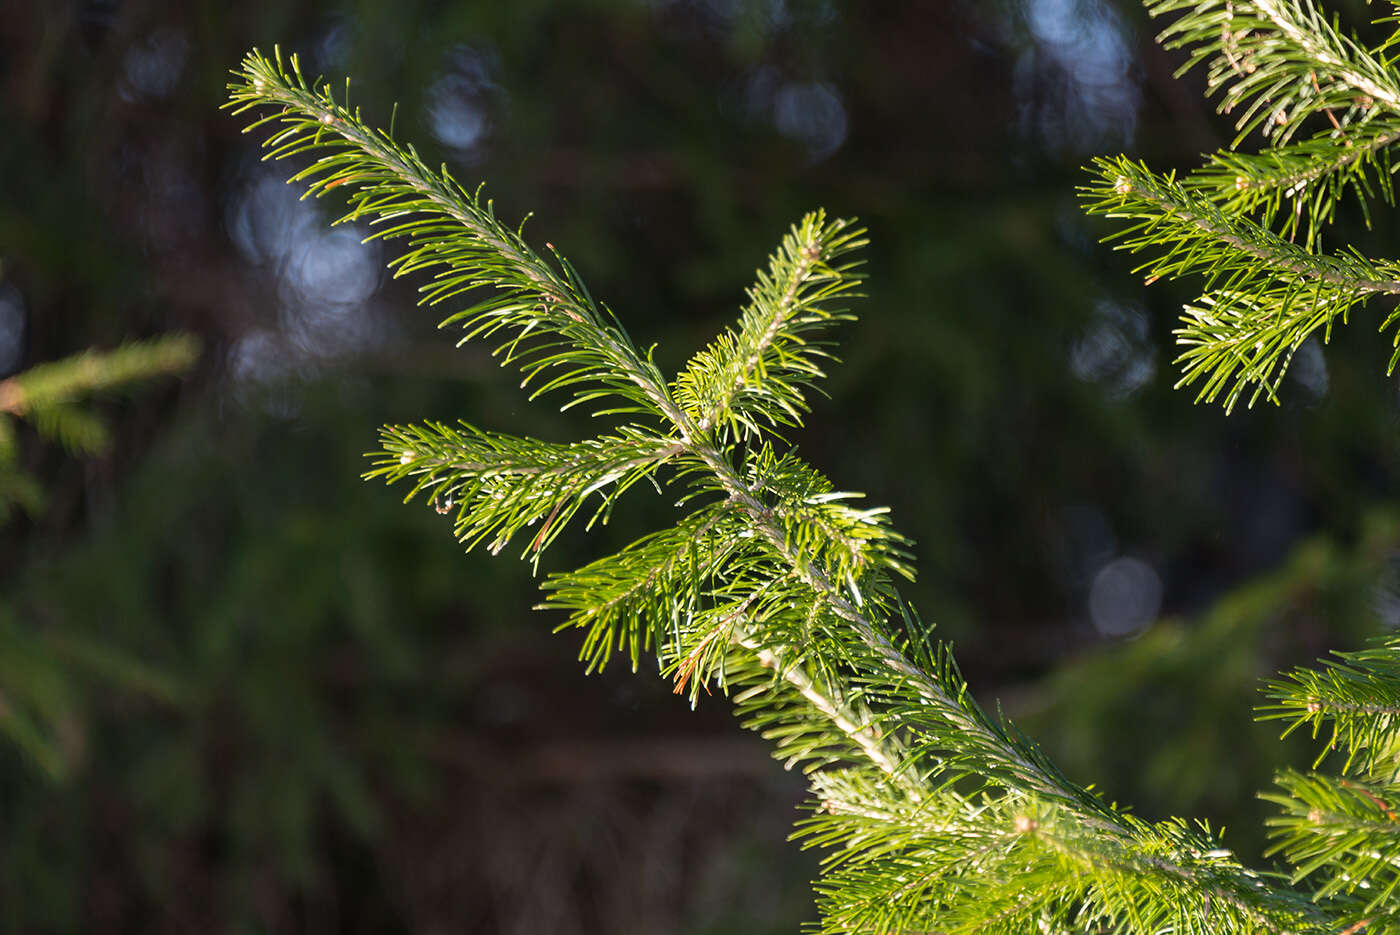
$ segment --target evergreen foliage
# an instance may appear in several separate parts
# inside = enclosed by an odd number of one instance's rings
[[[38,365],[0,381],[0,524],[7,520],[16,505],[34,514],[43,508],[44,489],[38,478],[21,464],[17,425],[23,420],[42,437],[61,444],[71,452],[91,455],[105,450],[109,443],[108,425],[95,411],[80,404],[93,395],[122,389],[157,376],[179,372],[190,366],[198,355],[199,343],[189,336],[174,335],[148,341],[132,342],[106,353],[91,350],[54,362]],[[16,625],[9,612],[0,609],[0,682],[6,689],[0,696],[0,732],[53,778],[65,777],[79,743],[68,717],[73,700],[66,669],[80,667],[141,688],[154,695],[169,696],[169,684],[138,661],[109,646],[75,637],[45,638]]]
[[[1144,820],[1066,778],[1028,738],[975,703],[951,655],[899,595],[898,582],[913,576],[907,545],[881,509],[864,508],[798,457],[778,432],[801,424],[828,354],[829,326],[851,317],[846,304],[859,287],[860,228],[815,212],[793,226],[752,289],[741,319],[669,381],[551,245],[542,256],[476,192],[429,166],[296,66],[255,52],[246,57],[230,96],[236,112],[267,108],[251,127],[272,126],[268,157],[301,159],[300,180],[318,197],[343,186],[350,203],[342,221],[368,221],[377,237],[408,242],[397,272],[431,271],[424,302],[476,301],[443,322],[495,343],[497,356],[520,367],[535,396],[559,388],[615,425],[595,438],[563,445],[464,425],[387,426],[367,477],[402,482],[452,521],[459,540],[498,552],[518,537],[533,562],[579,514],[603,523],[623,493],[644,479],[687,511],[675,524],[582,569],[545,578],[546,603],[584,633],[582,658],[595,669],[622,651],[636,669],[651,654],[679,692],[725,691],[746,725],[773,741],[777,757],[806,771],[813,796],[797,837],[827,855],[817,890],[823,932],[1400,932],[1396,906],[1397,696],[1393,642],[1272,684],[1269,715],[1324,731],[1344,758],[1341,777],[1286,772],[1278,780],[1275,848],[1294,868],[1283,873],[1246,868],[1207,823]],[[1400,293],[1400,267],[1347,250],[1323,252],[1319,232],[1345,190],[1387,200],[1394,75],[1384,58],[1344,36],[1307,0],[1150,2],[1153,13],[1179,13],[1165,39],[1195,48],[1231,107],[1242,106],[1241,133],[1262,129],[1277,145],[1256,158],[1224,153],[1184,182],[1124,159],[1100,160],[1087,194],[1091,210],[1128,221],[1122,246],[1148,255],[1149,276],[1203,276],[1208,291],[1183,319],[1185,383],[1204,378],[1203,398],[1273,397],[1290,357],[1308,336],[1376,295]],[[1330,125],[1302,143],[1291,142],[1315,116]]]
[[[1372,51],[1344,32],[1310,0],[1149,0],[1152,15],[1178,14],[1158,38],[1169,48],[1187,46],[1193,51],[1186,68],[1206,62],[1209,89],[1220,94],[1220,111],[1236,117],[1236,147],[1256,133],[1272,144],[1255,155],[1232,150],[1213,155],[1203,167],[1182,178],[1154,171],[1125,157],[1096,160],[1084,196],[1089,212],[1128,221],[1116,234],[1119,248],[1148,256],[1139,268],[1151,281],[1161,276],[1201,278],[1205,290],[1197,302],[1184,308],[1180,330],[1182,385],[1199,384],[1198,399],[1222,399],[1228,410],[1246,395],[1251,405],[1261,397],[1277,401],[1276,391],[1296,350],[1318,330],[1326,342],[1335,323],[1372,299],[1400,295],[1400,267],[1393,261],[1368,258],[1355,248],[1323,249],[1323,229],[1347,194],[1355,197],[1368,224],[1371,201],[1394,204],[1389,147],[1400,138],[1400,79],[1388,56],[1400,32]],[[1400,339],[1397,335],[1390,371],[1400,362]],[[1398,322],[1392,313],[1381,324],[1382,331]]]
[[[38,479],[20,465],[17,422],[27,422],[41,437],[59,443],[72,453],[91,454],[103,451],[109,443],[109,430],[98,414],[80,404],[87,397],[124,388],[154,377],[188,369],[198,355],[198,342],[187,336],[176,335],[143,342],[133,342],[108,352],[91,350],[57,361],[38,365],[0,381],[0,522],[7,518],[15,505],[33,513],[42,508],[44,494]]]

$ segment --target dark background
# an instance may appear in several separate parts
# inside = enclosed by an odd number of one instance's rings
[[[460,552],[444,516],[358,477],[378,424],[437,418],[565,441],[591,431],[586,421],[526,402],[514,375],[434,327],[445,311],[415,309],[414,285],[382,273],[391,253],[329,223],[335,205],[304,201],[220,105],[231,70],[250,46],[300,53],[306,70],[353,83],[367,118],[384,125],[396,100],[398,134],[465,180],[485,179],[503,217],[535,213],[526,231],[566,253],[639,341],[673,369],[737,314],[746,284],[788,225],[813,206],[860,217],[871,231],[868,290],[799,446],[841,488],[867,491],[917,543],[920,577],[908,594],[957,651],[978,696],[1003,703],[1079,779],[1155,818],[1181,812],[1228,824],[1226,842],[1257,861],[1264,808],[1252,797],[1281,762],[1310,763],[1307,740],[1285,745],[1250,718],[1260,676],[1386,630],[1400,620],[1397,394],[1374,309],[1296,359],[1280,405],[1226,415],[1175,390],[1171,328],[1193,284],[1142,284],[1128,259],[1097,243],[1111,228],[1079,213],[1074,190],[1091,155],[1127,150],[1161,168],[1188,167],[1232,135],[1201,95],[1201,77],[1171,78],[1184,56],[1157,49],[1143,11],[1128,0],[992,0],[887,4],[832,0],[341,0],[239,3],[0,0],[0,376],[85,349],[180,330],[201,336],[205,353],[191,374],[99,403],[117,433],[108,455],[83,461],[27,436],[23,456],[49,491],[44,512],[12,519],[0,534],[0,723],[26,704],[57,754],[52,764],[0,745],[0,928],[17,932],[793,932],[808,918],[817,858],[784,843],[803,789],[713,698],[692,713],[650,670],[582,676],[573,634],[552,635],[525,564]],[[670,520],[669,503],[640,494],[605,529],[563,537],[543,570],[581,565]],[[1383,208],[1369,232],[1346,210],[1337,237],[1388,254],[1396,223]],[[1360,25],[1363,3],[1333,6]]]

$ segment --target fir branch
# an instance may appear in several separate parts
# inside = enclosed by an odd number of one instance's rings
[[[1229,115],[1238,111],[1236,144],[1256,128],[1280,143],[1287,143],[1310,117],[1325,115],[1334,128],[1344,128],[1367,121],[1377,109],[1400,115],[1400,81],[1389,67],[1326,18],[1311,0],[1145,0],[1153,17],[1176,12],[1184,13],[1163,30],[1157,40],[1167,48],[1192,47],[1191,57],[1179,73],[1206,61],[1208,88],[1222,91],[1221,110]]]
[[[836,790],[798,830],[805,844],[829,851],[820,890],[827,932],[879,931],[1014,932],[1041,930],[1121,931],[1292,932],[1310,929],[1320,916],[1304,898],[1273,890],[1264,880],[1244,869],[1230,853],[1215,846],[1210,831],[1175,821],[1153,824],[1134,822],[1130,838],[1085,826],[1071,814],[1018,792],[995,798],[944,794],[932,803],[895,803],[858,775],[839,773],[823,782],[826,791]],[[1014,891],[1001,884],[1009,878],[1019,881]]]
[[[1203,275],[1208,289],[1216,288],[1246,294],[1282,277],[1361,295],[1400,295],[1400,263],[1370,261],[1354,251],[1326,254],[1310,252],[1249,221],[1222,211],[1216,204],[1178,183],[1173,175],[1158,175],[1144,165],[1124,157],[1095,159],[1093,171],[1099,179],[1081,189],[1088,213],[1136,222],[1108,239],[1119,242],[1117,248],[1136,253],[1149,250],[1163,254],[1137,268],[1152,278]]]
[[[732,658],[725,667],[724,681],[739,688],[730,695],[737,715],[746,727],[775,742],[774,756],[790,768],[800,764],[814,776],[822,768],[837,762],[849,766],[873,766],[882,783],[914,801],[921,801],[928,795],[920,776],[912,772],[904,745],[885,722],[857,697],[851,697],[824,671],[813,672],[789,649],[777,648],[747,633],[744,625],[735,626],[731,643],[747,652]]]
[[[860,664],[858,677],[867,698],[883,712],[885,722],[902,730],[911,760],[935,764],[928,781],[940,783],[938,796],[970,782],[993,802],[1010,796],[1024,802],[1022,815],[1049,815],[1081,846],[1072,855],[1086,866],[1104,866],[1132,878],[1137,893],[1168,887],[1176,894],[1165,901],[1183,910],[1174,924],[1187,926],[1212,917],[1209,912],[1193,917],[1192,912],[1210,904],[1240,922],[1237,931],[1294,932],[1320,919],[1315,909],[1290,894],[1276,891],[1222,850],[1207,828],[1192,830],[1178,822],[1150,825],[1124,814],[1063,777],[1043,753],[1010,726],[988,717],[972,699],[947,648],[927,640],[905,648],[919,672],[934,673],[949,697],[941,702],[873,652]],[[963,910],[969,913],[968,931],[978,931],[979,911],[989,894],[981,892]],[[1106,897],[1100,907],[1107,917],[1122,904]],[[1025,881],[1023,892],[1035,891],[1034,881]],[[1089,893],[1081,893],[1081,911],[1090,899]],[[1006,880],[1013,871],[989,877]],[[915,622],[910,632],[927,632]]]
[[[1248,390],[1250,406],[1262,396],[1273,401],[1294,352],[1319,329],[1325,341],[1334,322],[1376,295],[1400,295],[1400,264],[1367,259],[1352,248],[1329,254],[1317,250],[1322,233],[1347,191],[1355,195],[1369,226],[1371,200],[1394,204],[1390,150],[1400,139],[1400,78],[1384,52],[1400,35],[1372,53],[1328,19],[1312,0],[1146,0],[1151,15],[1180,14],[1157,38],[1168,48],[1189,47],[1192,53],[1182,71],[1206,62],[1209,88],[1222,92],[1221,110],[1237,115],[1235,147],[1257,128],[1276,145],[1258,154],[1220,152],[1180,183],[1124,158],[1096,162],[1098,181],[1084,190],[1087,211],[1127,221],[1129,226],[1116,236],[1122,249],[1158,254],[1140,267],[1150,278],[1203,276],[1205,294],[1185,310],[1177,337],[1184,350],[1177,361],[1184,374],[1177,386],[1200,382],[1197,400],[1222,398],[1229,411]],[[1328,123],[1303,141],[1293,139],[1311,119]],[[1400,338],[1398,334],[1388,373],[1400,363]],[[1391,313],[1381,330],[1397,321]]]
[[[957,750],[986,775],[995,775],[1002,771],[1041,793],[1066,800],[1096,801],[1092,796],[1045,770],[1045,762],[1033,751],[1014,741],[1001,726],[990,720],[972,700],[949,657],[928,659],[922,668],[898,649],[882,618],[873,614],[889,601],[897,601],[897,595],[886,593],[879,605],[867,600],[877,592],[867,592],[865,600],[857,602],[799,551],[791,546],[779,522],[755,500],[753,492],[734,479],[731,496],[745,507],[749,517],[778,558],[826,605],[832,615],[846,622],[863,647],[862,655],[855,654],[855,646],[843,646],[843,662],[865,659],[866,677],[884,688],[890,701],[904,699],[909,710],[918,710],[934,730],[929,739],[948,740],[938,748]],[[913,618],[906,618],[906,623],[918,624]]]
[[[617,435],[606,435],[573,444],[556,444],[485,431],[465,423],[456,429],[436,423],[417,426],[390,426],[380,430],[385,449],[376,455],[375,468],[364,475],[366,479],[381,477],[391,483],[408,477],[416,480],[404,502],[424,491],[439,513],[455,512],[454,527],[457,538],[470,548],[483,541],[497,555],[520,530],[541,523],[525,551],[536,560],[595,492],[603,495],[587,525],[606,518],[615,500],[636,482],[652,475],[660,465],[683,450],[677,444],[633,426],[624,426]]]
[[[55,362],[41,364],[0,381],[0,412],[27,417],[70,404],[94,394],[119,390],[152,377],[180,372],[188,368],[198,356],[199,344],[193,337],[172,334],[159,339],[132,342],[109,351],[89,350]]]
[[[953,784],[969,778],[1039,814],[1053,815],[1067,829],[1077,829],[1074,875],[1085,878],[1084,868],[1111,869],[1131,882],[1146,906],[1148,893],[1175,887],[1172,897],[1159,903],[1175,907],[1177,926],[1195,918],[1235,920],[1224,931],[1294,931],[1317,914],[1301,900],[1272,890],[1241,868],[1227,873],[1220,868],[1233,860],[1207,837],[1172,824],[1166,831],[1126,818],[1059,776],[1040,753],[989,720],[971,700],[945,649],[937,648],[943,659],[940,684],[955,685],[956,706],[929,704],[927,694],[903,681],[891,681],[887,660],[870,655],[865,665],[847,655],[846,662],[858,665],[862,693],[883,712],[875,720],[848,721],[844,733],[855,738],[857,729],[898,741],[902,762],[893,767],[885,762],[882,747],[868,756],[888,776],[907,779],[921,775],[919,764],[932,767],[907,799],[918,812],[963,800]],[[846,909],[826,911],[830,931],[924,931],[921,921],[935,912],[938,931],[964,931],[950,921],[963,912],[967,931],[990,931],[993,920],[1014,932],[1026,917],[996,919],[990,908],[993,895],[984,885],[956,907],[928,901],[922,888],[905,888],[912,872],[937,881],[943,899],[961,887],[920,860],[944,860],[952,848],[971,837],[981,841],[980,855],[998,848],[986,839],[984,818],[977,825],[917,851],[917,821],[890,821],[878,842],[869,833],[842,839],[837,861],[863,864],[898,848],[896,866],[880,866],[872,879],[904,881],[896,895],[883,891],[862,897],[860,878],[828,873],[820,889]],[[801,706],[782,707],[770,695],[755,703],[755,690],[739,694],[742,713],[767,736],[802,737],[795,750],[819,767],[842,760],[831,745],[840,739],[801,717]],[[823,771],[814,782],[814,791],[832,816],[859,815],[866,833],[878,804],[852,802]],[[992,872],[970,871],[972,881],[1017,879],[1017,905],[1045,890],[1023,865]],[[947,866],[977,867],[975,856],[958,850]],[[1123,908],[1122,901],[1104,897],[1100,909],[1106,919]],[[1076,905],[1081,916],[1092,900],[1081,879]],[[848,912],[852,899],[878,915],[868,918]],[[923,671],[940,671],[939,664],[926,659]],[[1066,867],[1058,864],[1051,875],[1063,880]],[[1107,879],[1121,890],[1123,879]],[[1118,865],[1105,855],[1119,853]],[[859,775],[840,770],[835,776]],[[1201,907],[1215,905],[1214,915]],[[1014,826],[1024,812],[1006,824]],[[1150,925],[1133,931],[1155,931]]]
[[[307,184],[307,194],[320,197],[342,186],[350,206],[336,224],[367,219],[375,229],[370,238],[407,240],[407,250],[393,262],[396,277],[420,270],[434,270],[432,282],[422,287],[422,304],[435,304],[485,289],[492,294],[441,323],[461,325],[464,340],[499,338],[496,353],[523,370],[526,385],[535,382],[534,396],[560,388],[574,391],[570,405],[607,401],[606,411],[660,414],[674,407],[664,380],[651,360],[642,356],[609,313],[597,305],[567,260],[551,249],[557,268],[529,247],[519,230],[504,226],[495,216],[493,204],[462,188],[445,169],[430,171],[412,147],[401,148],[388,133],[368,127],[348,105],[348,82],[345,101],[338,101],[329,86],[318,80],[307,82],[295,55],[285,64],[278,51],[271,60],[254,50],[245,59],[225,105],[238,115],[258,107],[280,108],[253,121],[244,132],[269,124],[277,131],[263,143],[267,159],[315,157],[290,180]]]
[[[1096,930],[1297,932],[1314,927],[1317,911],[1237,864],[1206,828],[1140,822],[1064,777],[1036,746],[974,701],[947,648],[934,643],[892,584],[911,573],[906,547],[882,510],[858,510],[821,475],[774,444],[773,429],[799,421],[825,352],[814,338],[842,313],[828,303],[850,294],[857,277],[845,255],[861,242],[855,229],[815,213],[796,225],[753,291],[739,325],[699,355],[675,382],[667,385],[594,301],[567,263],[558,274],[444,173],[431,173],[412,152],[366,126],[321,86],[254,54],[231,91],[237,108],[276,104],[273,157],[310,153],[320,157],[300,176],[317,195],[344,184],[351,192],[350,218],[395,224],[380,235],[407,237],[409,252],[397,269],[435,268],[430,302],[485,285],[498,292],[464,315],[470,338],[509,334],[500,351],[548,388],[575,387],[575,402],[610,396],[639,419],[613,434],[565,445],[440,424],[386,429],[371,476],[402,482],[457,510],[454,527],[462,540],[498,549],[528,525],[541,526],[526,553],[535,557],[595,492],[599,519],[640,479],[689,485],[682,502],[701,501],[683,521],[581,570],[549,578],[545,606],[563,610],[585,634],[582,654],[592,668],[621,648],[633,659],[652,649],[680,691],[714,685],[730,693],[745,724],[773,741],[778,758],[807,770],[823,811],[813,819],[812,838],[835,848],[822,896],[827,930],[1012,931],[1062,924]],[[1205,265],[1237,287],[1267,263],[1235,257]],[[1322,268],[1332,261],[1284,252],[1278,255]]]
[[[109,351],[88,350],[57,361],[40,364],[0,381],[0,522],[7,518],[12,504],[32,513],[39,513],[45,499],[40,481],[19,469],[15,428],[18,421],[28,422],[42,438],[62,444],[69,452],[91,454],[103,451],[109,443],[109,431],[102,417],[80,404],[91,396],[124,390],[139,382],[187,369],[199,355],[199,342],[189,335],[170,335],[161,338],[131,342]]]
[[[1251,217],[1291,242],[1301,233],[1303,246],[1310,251],[1317,249],[1322,229],[1333,220],[1336,208],[1349,191],[1354,195],[1368,228],[1371,222],[1369,202],[1379,198],[1386,206],[1395,204],[1390,147],[1400,140],[1400,130],[1393,119],[1373,122],[1346,132],[1328,129],[1307,140],[1253,154],[1225,150],[1212,155],[1205,166],[1191,173],[1184,181],[1185,188],[1210,198],[1226,213]]]
[[[1325,341],[1334,322],[1376,295],[1400,295],[1400,263],[1372,261],[1351,250],[1330,254],[1311,253],[1250,220],[1224,211],[1210,199],[1126,157],[1095,160],[1096,182],[1081,189],[1087,211],[1130,223],[1111,237],[1118,249],[1154,254],[1137,269],[1150,278],[1202,276],[1207,293],[1200,306],[1186,308],[1177,336],[1186,350],[1176,359],[1184,372],[1178,387],[1203,379],[1197,398],[1212,401],[1224,391],[1228,411],[1251,386],[1250,406],[1262,395],[1274,401],[1292,353],[1319,328]],[[1400,361],[1400,348],[1390,367]]]
[[[809,408],[803,391],[824,375],[821,361],[831,358],[821,337],[833,322],[854,319],[852,315],[831,307],[831,303],[851,297],[860,280],[855,262],[837,264],[838,260],[866,244],[864,231],[841,219],[828,223],[822,211],[811,213],[784,238],[778,251],[770,257],[768,270],[760,271],[737,328],[727,328],[715,342],[695,356],[674,383],[674,396],[700,433],[718,429],[722,442],[757,436],[765,427],[798,426]]]
[[[1286,720],[1285,735],[1308,725],[1316,738],[1326,725],[1331,731],[1314,767],[1333,751],[1342,752],[1344,778],[1288,771],[1275,778],[1280,791],[1261,795],[1281,808],[1281,815],[1268,820],[1273,844],[1270,852],[1284,855],[1294,865],[1293,882],[1309,879],[1317,886],[1316,897],[1337,906],[1339,918],[1367,931],[1395,931],[1392,905],[1400,889],[1400,732],[1400,641],[1393,638],[1369,649],[1352,653],[1336,653],[1319,668],[1297,670],[1266,685],[1266,693],[1274,702],[1260,707],[1260,718]]]
[[[1371,917],[1400,893],[1400,784],[1301,774],[1290,770],[1276,778],[1281,792],[1260,794],[1262,798],[1281,807],[1282,815],[1267,820],[1273,841],[1269,854],[1283,854],[1294,867],[1292,878],[1295,883],[1310,877],[1317,879],[1316,899],[1328,899],[1338,894],[1359,896],[1360,904],[1350,913],[1357,918]]]
[[[664,415],[680,432],[686,451],[712,467],[723,463],[722,479],[739,483],[736,470],[711,446],[694,442],[708,431],[673,403],[649,360],[643,361],[620,330],[600,320],[591,299],[569,266],[562,279],[473,196],[467,195],[447,174],[428,171],[412,149],[401,149],[385,132],[370,130],[322,84],[306,82],[293,58],[289,73],[279,57],[274,62],[255,52],[245,59],[240,82],[230,86],[231,105],[239,113],[260,105],[281,106],[281,110],[252,123],[249,130],[271,121],[281,128],[266,144],[271,159],[311,153],[320,157],[296,177],[318,196],[343,185],[350,191],[351,209],[341,221],[370,217],[397,223],[376,236],[409,238],[409,253],[398,264],[399,275],[431,264],[448,267],[428,290],[428,301],[442,300],[477,285],[494,286],[504,294],[448,320],[467,319],[469,337],[489,337],[501,328],[515,328],[513,338],[501,347],[506,361],[523,359],[528,379],[550,366],[568,368],[542,390],[592,381],[631,401],[637,408]],[[489,536],[492,548],[500,548],[519,528],[545,515],[544,545],[558,530],[541,505],[570,514],[579,507],[577,498],[562,495],[558,465],[530,464],[515,474],[550,481],[535,494],[516,492],[506,504],[494,500],[493,478],[505,477],[502,472],[480,472],[472,458],[432,465],[419,480],[458,505],[457,532],[471,544]],[[807,220],[794,234],[797,251],[821,276],[805,276],[819,286],[801,297],[804,308],[820,308],[821,301],[847,291],[846,267],[832,267],[827,251],[851,247],[854,235],[830,236],[818,220]],[[372,475],[394,480],[412,474],[419,456],[443,457],[439,446],[444,426],[417,430],[401,429],[391,435]],[[522,340],[542,334],[546,354],[531,357]],[[808,327],[803,317],[775,315],[781,329]],[[766,509],[750,495],[745,504],[750,513]],[[796,342],[774,336],[770,344],[784,348]],[[576,400],[595,398],[598,391],[589,387]]]
[[[1326,729],[1329,736],[1316,764],[1330,752],[1338,749],[1346,754],[1342,770],[1390,779],[1400,777],[1400,639],[1392,638],[1371,649],[1355,652],[1336,652],[1318,668],[1299,668],[1279,679],[1266,682],[1264,692],[1273,702],[1259,707],[1260,719],[1287,721],[1284,737],[1302,727],[1308,727],[1315,738]]]
[[[1007,792],[1025,793],[1058,807],[1064,821],[1116,837],[1126,849],[1143,845],[1134,823],[1058,773],[1040,751],[1002,723],[990,719],[972,699],[946,648],[928,643],[911,657],[898,649],[883,619],[872,614],[887,603],[860,607],[801,552],[791,548],[773,511],[765,508],[758,495],[718,453],[703,448],[697,453],[713,470],[722,487],[793,574],[827,605],[831,614],[847,623],[861,643],[839,645],[839,661],[825,663],[832,669],[838,664],[857,668],[854,678],[885,712],[877,723],[857,720],[836,724],[831,712],[845,709],[841,700],[784,707],[770,698],[738,709],[752,727],[771,737],[802,737],[796,751],[819,766],[834,762],[832,750],[851,740],[887,776],[898,779],[921,775],[922,764],[935,766],[915,800],[925,799],[935,776],[941,776],[940,795],[950,782],[971,777]],[[1273,893],[1246,873],[1245,899],[1227,885],[1214,894],[1227,905],[1239,903],[1252,925],[1238,930],[1288,932],[1291,924],[1267,921],[1285,917],[1295,921],[1310,914],[1286,894]],[[1161,859],[1148,868],[1181,886],[1220,887],[1218,879],[1204,880],[1188,865]],[[875,746],[869,732],[881,732],[892,740],[897,732],[907,734],[911,742],[897,741],[901,758],[891,761],[884,746]],[[787,679],[806,697],[803,669],[791,668]],[[926,633],[926,628],[911,616],[904,619],[904,632]],[[813,710],[838,728],[836,732],[815,725],[810,715]],[[1198,842],[1195,851],[1218,851],[1218,847]],[[820,644],[803,644],[802,651],[810,657]],[[1250,907],[1249,899],[1260,899],[1264,908]],[[897,595],[888,593],[885,600],[897,602]],[[755,696],[740,694],[746,702]]]
[[[991,719],[973,701],[946,648],[930,643],[910,645],[907,649],[923,648],[922,656],[911,657],[900,650],[884,619],[875,613],[897,605],[902,615],[903,633],[922,634],[928,631],[892,591],[867,592],[866,601],[857,601],[810,561],[806,553],[793,548],[774,514],[766,509],[755,493],[716,452],[702,450],[701,457],[710,465],[730,497],[743,511],[777,558],[821,600],[835,617],[845,621],[860,643],[843,647],[843,662],[863,665],[859,675],[894,709],[901,705],[906,716],[918,715],[928,758],[953,750],[970,773],[1005,777],[1009,788],[1029,788],[1037,793],[1096,813],[1093,820],[1113,822],[1116,817],[1092,794],[1065,780],[1038,750]],[[877,602],[867,601],[871,595],[882,598]]]
[[[634,672],[642,655],[690,622],[701,609],[701,600],[715,597],[710,589],[733,553],[744,546],[732,513],[714,505],[699,510],[670,527],[643,538],[618,553],[593,562],[573,572],[551,574],[542,585],[549,597],[538,609],[566,611],[571,616],[560,628],[571,627],[586,630],[580,653],[589,671],[602,668],[612,653],[626,647]]]
[[[860,584],[871,572],[892,573],[913,581],[914,573],[906,547],[909,543],[890,526],[887,508],[857,510],[847,502],[864,498],[862,494],[836,491],[833,484],[790,452],[780,454],[768,443],[752,451],[745,465],[747,488],[769,504],[764,511],[781,529],[785,553],[805,555],[812,565],[820,568],[827,579],[843,583],[857,607],[864,602]]]

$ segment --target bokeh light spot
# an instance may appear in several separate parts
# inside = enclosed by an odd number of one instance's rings
[[[1023,102],[1022,122],[1049,145],[1085,151],[1126,144],[1132,139],[1140,94],[1132,72],[1134,57],[1118,13],[1100,0],[1023,0],[1022,12],[1033,43],[1018,65],[1015,78],[1017,91]]]
[[[846,110],[836,90],[824,82],[791,82],[778,89],[773,100],[773,119],[775,128],[786,137],[804,146],[811,162],[818,162],[835,152],[845,140],[848,132],[848,120]]]
[[[183,33],[173,28],[164,28],[156,31],[129,47],[123,63],[125,79],[120,91],[123,98],[130,101],[142,96],[157,99],[169,97],[177,88],[189,55],[190,43]]]
[[[461,44],[451,51],[449,69],[431,85],[425,95],[428,123],[434,136],[445,146],[455,151],[459,159],[477,162],[484,154],[484,148],[492,129],[492,111],[498,104],[502,91],[494,75],[498,69],[494,54],[490,50]]]
[[[1079,380],[1099,385],[1111,398],[1124,399],[1135,394],[1151,381],[1156,373],[1156,348],[1150,337],[1150,322],[1144,309],[1104,301],[1095,306],[1093,318],[1083,333],[1072,345],[1069,356],[1070,369]]]
[[[0,376],[7,376],[17,370],[23,357],[26,310],[22,295],[16,287],[8,283],[0,284]]]
[[[1294,353],[1288,371],[1289,378],[1302,390],[1308,403],[1317,403],[1327,395],[1330,385],[1330,377],[1324,353],[1319,338],[1308,338]]]
[[[1163,592],[1162,580],[1151,566],[1137,558],[1119,557],[1104,565],[1095,576],[1091,586],[1088,601],[1090,618],[1096,629],[1107,636],[1126,636],[1142,630],[1154,621],[1160,608]]]

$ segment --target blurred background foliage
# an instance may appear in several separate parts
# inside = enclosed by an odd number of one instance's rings
[[[328,206],[303,201],[218,107],[228,71],[251,45],[299,52],[311,72],[353,76],[356,101],[383,124],[398,100],[397,132],[465,179],[486,179],[503,216],[536,212],[528,231],[565,251],[638,340],[676,367],[737,312],[745,285],[786,226],[812,206],[859,217],[872,229],[869,293],[808,429],[795,440],[836,483],[890,505],[921,560],[911,599],[952,640],[976,690],[1003,703],[1078,778],[1150,816],[1197,814],[1228,826],[1227,841],[1257,860],[1262,812],[1253,796],[1279,764],[1310,762],[1309,742],[1250,722],[1260,677],[1333,648],[1351,648],[1400,622],[1400,394],[1365,320],[1299,352],[1281,406],[1226,417],[1173,391],[1171,327],[1190,286],[1143,285],[1074,204],[1080,165],[1095,153],[1125,150],[1161,166],[1190,164],[1230,134],[1129,0],[960,0],[870,5],[848,0],[294,0],[237,4],[143,0],[0,1],[0,378],[94,347],[179,331],[200,337],[205,352],[188,376],[96,404],[112,438],[104,454],[80,459],[16,425],[15,462],[43,485],[46,509],[13,519],[0,534],[0,724],[29,724],[29,743],[0,746],[0,929],[19,932],[792,932],[808,915],[815,858],[783,843],[803,787],[734,727],[721,698],[692,713],[657,680],[618,670],[583,678],[569,633],[553,637],[522,564],[459,554],[445,518],[357,479],[380,422],[467,417],[481,426],[568,440],[588,426],[533,405],[478,347],[455,349],[356,230],[327,227]],[[641,495],[606,528],[560,541],[550,567],[577,565],[670,520],[669,503]],[[1397,220],[1383,211],[1370,232],[1343,216],[1336,239],[1394,244]],[[1360,25],[1364,2],[1333,5]]]

